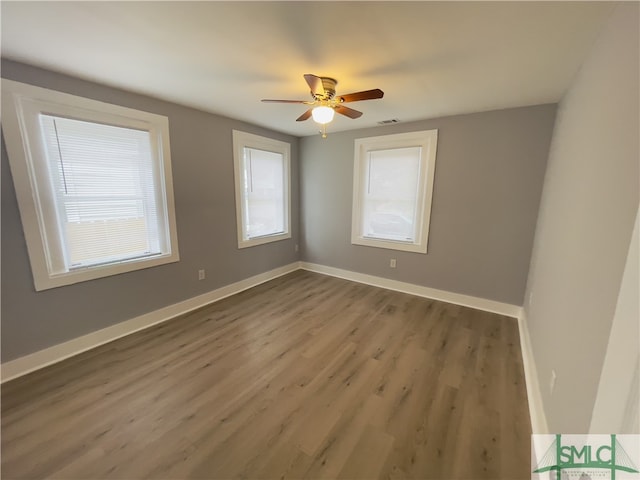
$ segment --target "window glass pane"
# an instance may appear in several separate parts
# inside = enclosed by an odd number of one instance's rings
[[[421,147],[401,148],[369,151],[367,161],[364,194],[363,217],[363,236],[399,241],[414,242],[416,238],[417,197],[420,166]]]
[[[284,187],[285,173],[284,158],[282,154],[252,148],[244,147],[245,163],[245,199],[246,203],[245,234],[247,239],[276,234],[285,232],[285,192]]]
[[[155,196],[154,173],[149,132],[47,115],[39,115],[52,182],[56,196],[56,206],[68,269],[125,260],[160,253],[161,245]]]

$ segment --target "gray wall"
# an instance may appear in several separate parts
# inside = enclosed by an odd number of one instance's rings
[[[163,115],[169,117],[171,150],[180,262],[35,293],[6,152],[3,141],[0,171],[2,194],[1,204],[2,362],[7,361],[195,296],[248,277],[299,260],[295,245],[298,241],[299,223],[298,180],[298,139],[237,121],[154,99],[110,88],[17,63],[2,60],[2,77],[14,80]],[[289,142],[292,146],[292,239],[240,250],[237,246],[232,147],[232,128]],[[208,276],[204,281],[197,281],[197,269],[205,268]]]
[[[328,138],[308,137],[300,139],[302,227],[302,259],[305,261],[522,306],[540,197],[556,109],[554,104],[464,115],[337,133],[329,132]],[[354,245],[350,244],[354,145],[355,138],[421,130],[438,129],[437,157],[428,251],[427,255]],[[388,268],[391,257],[397,259],[397,269]]]
[[[546,417],[551,432],[587,433],[611,328],[639,200],[639,72],[638,3],[628,2],[617,7],[559,107],[541,204],[528,285],[526,313]],[[555,389],[551,396],[549,381],[552,369],[558,374]]]

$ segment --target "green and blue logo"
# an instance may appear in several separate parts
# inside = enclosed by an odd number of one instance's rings
[[[640,456],[639,435],[567,435],[557,434],[555,435],[532,435],[532,461],[535,466],[532,478],[537,479],[563,480],[569,478],[594,478],[611,480],[640,479],[640,473],[637,466]],[[549,445],[545,450],[545,445]]]

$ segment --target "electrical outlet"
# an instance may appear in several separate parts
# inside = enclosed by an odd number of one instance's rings
[[[298,252],[299,250],[299,245],[297,244],[295,244],[295,252]]]
[[[198,269],[198,280],[204,280],[206,276],[205,271],[204,269],[200,269],[199,271]]]
[[[390,259],[390,268],[396,268],[396,259]]]
[[[533,292],[530,292],[528,300],[528,306],[531,307],[533,300]]]
[[[550,395],[553,395],[554,390],[556,382],[557,376],[555,370],[552,370],[551,373],[549,384],[550,391]]]

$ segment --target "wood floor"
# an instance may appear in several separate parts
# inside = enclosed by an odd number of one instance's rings
[[[180,318],[118,340],[2,386],[2,479],[35,478],[96,479],[170,478],[247,479],[325,478],[366,479],[380,478],[447,479],[530,479],[530,427],[517,325],[514,319],[299,270]]]

